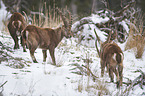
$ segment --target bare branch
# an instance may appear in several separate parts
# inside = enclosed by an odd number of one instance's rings
[[[129,8],[133,6],[135,2],[136,1],[132,1],[127,5],[121,10],[120,10],[114,14],[113,15],[113,16],[117,17],[122,15],[124,12],[125,11]]]
[[[140,75],[132,81],[130,79],[131,84],[127,83],[130,85],[128,88],[127,87],[123,93],[125,96],[128,96],[131,89],[135,86],[139,84],[140,88],[143,89],[143,87],[141,86],[145,85],[145,74],[142,70],[133,71],[136,73],[136,72],[140,72],[142,74]]]
[[[96,39],[95,42],[95,46],[97,50],[99,56],[100,58],[100,52],[97,45],[97,41],[101,44],[101,41],[98,35],[97,34],[95,28],[94,30],[97,40]]]
[[[63,22],[64,22],[64,25],[67,29],[69,25],[67,21],[66,22],[66,18],[62,13],[62,11],[58,8],[56,8],[57,11],[61,17]]]
[[[98,78],[100,77],[98,77],[92,73],[91,69],[86,66],[82,65],[82,67],[86,68],[92,76],[94,79]]]
[[[1,86],[0,84],[0,88],[4,86],[8,81],[5,81]]]

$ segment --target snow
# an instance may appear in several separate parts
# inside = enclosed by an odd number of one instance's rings
[[[99,23],[108,21],[110,19],[107,17],[103,18],[98,15],[94,14],[92,14],[91,18],[94,23]]]
[[[2,0],[0,1],[1,3],[0,2],[1,6],[0,12],[1,14],[0,17],[0,25],[1,25],[0,29],[1,31],[3,27],[5,27],[3,23],[5,20],[6,19],[10,17],[10,13],[6,11],[6,8],[3,3]]]
[[[48,52],[47,62],[45,64],[43,61],[43,56],[41,50],[42,49],[37,49],[35,53],[36,58],[39,63],[33,63],[29,53],[29,50],[27,48],[27,52],[23,52],[22,47],[21,48],[17,50],[13,50],[13,52],[8,52],[11,56],[19,58],[21,58],[24,60],[18,62],[21,62],[25,62],[23,68],[15,68],[11,66],[7,66],[11,64],[14,66],[18,64],[19,63],[14,60],[10,60],[7,62],[5,61],[0,63],[0,85],[6,81],[9,81],[4,85],[4,89],[2,93],[3,95],[4,96],[91,96],[98,95],[100,91],[101,86],[105,86],[108,90],[109,91],[108,95],[118,95],[119,90],[117,89],[115,84],[111,83],[105,83],[105,81],[110,81],[108,74],[108,73],[105,72],[105,76],[104,77],[100,77],[101,70],[100,69],[100,59],[94,46],[94,41],[85,42],[85,41],[80,45],[79,45],[75,42],[75,38],[68,39],[64,38],[60,44],[55,50],[56,59],[56,63],[60,65],[60,67],[53,66],[51,63],[52,62]],[[124,63],[123,76],[133,80],[141,74],[139,73],[133,73],[138,69],[145,70],[144,57],[145,59],[145,52],[140,60],[135,58],[135,54],[133,49],[125,51],[124,52],[125,43],[122,44],[118,43],[119,47],[120,46],[124,53]],[[85,65],[84,58],[85,60],[88,56],[92,61],[92,63],[90,63],[90,67],[92,71],[95,75],[99,77],[97,81],[94,82],[91,77],[84,75],[80,75],[72,73],[78,71],[78,69],[74,69],[75,67],[76,66],[71,66],[76,63],[80,65]],[[83,30],[83,34],[87,36],[87,31],[95,37],[93,30],[95,29],[102,41],[105,41],[106,37],[105,37],[103,32],[102,32],[95,26],[90,24],[91,30],[87,30],[89,29],[87,25],[86,24]],[[0,32],[0,40],[3,44],[12,48],[13,48],[14,44],[14,43],[10,35],[5,35],[1,30]],[[141,96],[142,93],[145,92],[145,88],[144,86],[142,90],[137,84],[130,92],[129,95],[132,96]],[[96,15],[92,14],[93,15],[87,18],[91,18],[94,22],[104,22],[108,19],[107,18],[103,19]],[[3,12],[3,16],[7,14],[6,13],[4,6],[0,11],[0,13]],[[122,93],[125,90],[126,86],[124,83],[121,89]],[[83,45],[83,43],[91,46],[93,47],[87,47]],[[127,82],[127,79],[123,78],[124,79],[122,80]],[[88,88],[88,86],[92,86],[92,88]],[[103,95],[105,95],[106,92],[105,91]]]

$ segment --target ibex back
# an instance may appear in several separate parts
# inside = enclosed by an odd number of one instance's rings
[[[119,88],[122,84],[122,80],[123,76],[122,71],[123,73],[123,57],[124,59],[123,53],[121,49],[117,44],[113,42],[109,42],[109,43],[104,42],[102,45],[100,53],[101,62],[100,60],[101,66],[101,76],[105,75],[104,74],[104,70],[106,66],[107,68],[107,69],[109,72],[109,76],[111,80],[111,82],[114,82],[114,77],[113,72],[114,72],[117,78],[117,88]]]
[[[18,49],[19,47],[18,40],[18,36],[21,36],[21,32],[26,26],[26,22],[22,14],[21,14],[17,12],[14,12],[16,13],[12,13],[14,14],[12,15],[8,24],[8,29],[10,34],[14,41],[15,45],[14,44],[14,49]],[[22,37],[21,39],[21,45],[22,43]]]
[[[54,51],[57,46],[62,39],[63,37],[70,38],[72,36],[71,31],[71,15],[70,17],[69,24],[66,20],[66,19],[62,13],[58,8],[57,10],[58,12],[62,18],[62,19],[64,23],[64,25],[55,29],[49,28],[43,28],[32,25],[28,25],[22,33],[22,36],[25,43],[22,45],[24,45],[23,47],[25,50],[25,45],[26,43],[28,47],[30,52],[31,57],[34,63],[37,63],[37,61],[34,55],[34,53],[37,48],[38,47],[42,49],[43,55],[43,60],[45,63],[47,55],[47,50],[49,50],[50,54],[50,55],[52,59],[53,64],[57,65],[56,64],[54,53]],[[70,13],[69,14],[70,16]]]
[[[100,59],[101,69],[101,75],[103,78],[104,72],[105,67],[107,67],[107,69],[109,72],[109,76],[111,80],[111,82],[114,82],[114,77],[113,72],[114,72],[117,78],[117,88],[119,88],[122,84],[122,80],[123,76],[122,71],[123,73],[123,62],[124,56],[122,51],[120,47],[114,42],[113,41],[116,37],[117,33],[116,35],[116,31],[114,35],[113,33],[114,33],[113,29],[111,32],[109,32],[107,39],[104,43],[101,43],[101,45],[100,52],[97,46],[97,41],[95,42],[96,48],[101,60]],[[100,39],[96,32],[97,31],[94,31],[96,36],[98,40],[99,42],[100,40]]]

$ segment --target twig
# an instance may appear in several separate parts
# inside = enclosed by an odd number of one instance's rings
[[[11,48],[4,45],[3,44],[0,40],[0,46],[2,46],[1,50],[2,52],[2,49],[6,49],[8,51],[13,52]]]
[[[4,86],[8,81],[5,81],[0,87],[0,88]]]
[[[100,43],[101,40],[100,39],[96,32],[95,28],[94,30],[97,40],[95,40],[95,46],[97,50],[99,56],[100,58],[100,52],[97,45],[97,41]]]
[[[125,6],[122,10],[120,10],[114,14],[112,15],[117,16],[121,16],[124,12],[125,11],[129,8],[133,6],[132,5],[136,2],[130,2],[129,4]]]
[[[2,91],[1,89],[0,93],[2,93],[4,89],[3,90],[3,86],[9,81],[5,81],[1,86],[0,84],[0,88],[2,88]]]
[[[142,70],[138,69],[138,70],[133,72],[136,72],[134,73],[139,72],[143,75],[145,75],[145,74]]]
[[[82,67],[86,68],[93,77],[95,79],[100,77],[95,76],[90,69],[91,68],[89,68],[86,66],[82,65]]]
[[[130,86],[129,87],[128,89],[127,87],[123,93],[125,96],[127,95],[128,96],[131,89],[135,86],[139,84],[140,88],[143,89],[142,85],[144,85],[145,78],[145,74],[142,70],[133,71],[136,73],[136,72],[140,72],[142,74],[140,75],[132,81],[131,82]]]

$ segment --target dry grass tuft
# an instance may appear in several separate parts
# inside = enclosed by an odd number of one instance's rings
[[[132,49],[133,48],[137,49],[135,50],[135,54],[136,58],[141,58],[144,51],[145,43],[145,35],[143,27],[143,16],[140,16],[137,18],[142,17],[139,19],[135,19],[131,25],[130,23],[130,30],[128,40],[125,46],[125,50]]]
[[[83,79],[82,81],[83,77],[83,75],[80,80],[78,82],[78,90],[77,88],[78,92],[82,92],[83,90]]]
[[[86,67],[84,68],[87,68],[81,71],[87,70],[86,71],[85,73],[87,74],[82,74],[82,76],[78,82],[78,86],[77,88],[78,92],[80,92],[84,91],[84,90],[88,92],[88,95],[91,94],[91,96],[99,96],[110,95],[109,89],[107,88],[107,84],[106,84],[104,79],[94,78],[94,75],[93,77],[90,71],[89,71],[91,64],[92,63],[88,60],[91,60],[90,55],[89,51],[88,53],[87,51],[86,56],[84,63],[86,63],[85,65]],[[83,76],[86,75],[87,75],[87,77]],[[97,71],[96,73],[98,73]]]
[[[44,9],[42,5],[42,7],[40,7],[39,16],[35,14],[31,17],[32,19],[32,24],[37,26],[46,28],[47,27],[51,28],[55,28],[63,24],[63,22],[61,18],[61,17],[56,10],[56,7],[54,3],[53,8],[51,8],[50,5],[48,9],[47,9],[46,5],[47,7],[46,3],[42,4],[46,7]],[[68,8],[67,7],[63,9],[63,13],[66,15],[65,13],[67,13]]]
[[[95,96],[99,96],[110,95],[109,89],[107,87],[106,82],[105,84],[104,80],[98,80],[100,79],[96,80],[92,85],[90,82],[91,78],[90,77],[86,79],[88,80],[86,80],[84,79],[83,81],[83,75],[81,79],[80,77],[80,80],[78,82],[78,87],[77,88],[78,92],[82,92],[84,90],[88,92],[88,94],[93,94]]]

